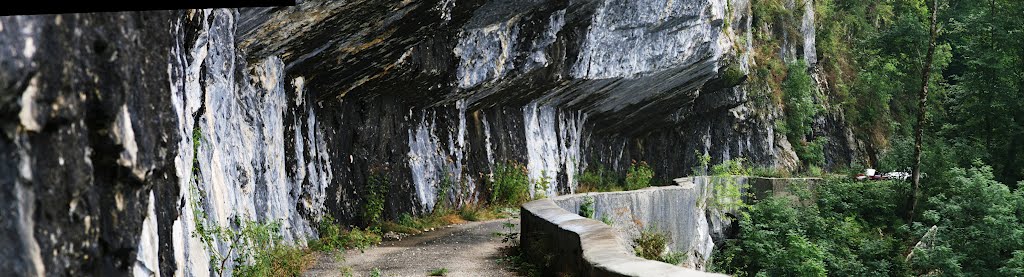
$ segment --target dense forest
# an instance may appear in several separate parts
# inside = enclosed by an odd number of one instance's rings
[[[802,160],[812,167],[821,160],[814,158],[820,147],[806,126],[818,112],[842,112],[854,128],[856,136],[870,146],[868,157],[851,166],[850,174],[869,166],[886,171],[909,171],[914,164],[915,128],[922,127],[920,202],[913,209],[911,181],[856,182],[847,176],[831,178],[814,189],[793,191],[799,198],[771,197],[754,202],[741,216],[739,235],[715,255],[714,270],[742,276],[906,276],[911,275],[1024,276],[1024,165],[1024,108],[1024,29],[1019,21],[1024,14],[1024,0],[937,0],[937,28],[929,78],[924,77],[934,2],[926,0],[817,0],[794,11],[786,9],[782,0],[757,0],[753,2],[755,61],[753,82],[767,87],[768,95],[786,106],[785,128]],[[800,61],[785,65],[772,56],[778,47],[779,30],[796,29],[800,9],[815,9],[818,65],[809,69]],[[927,100],[922,111],[917,102],[923,81],[929,79]],[[808,74],[820,74],[824,89],[814,90]],[[924,113],[924,125],[918,125],[918,113]]]

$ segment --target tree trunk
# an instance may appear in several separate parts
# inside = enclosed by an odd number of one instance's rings
[[[933,0],[933,4],[930,27],[930,36],[927,54],[926,55],[922,72],[922,82],[919,96],[917,124],[915,132],[914,163],[912,174],[913,190],[910,201],[911,207],[908,213],[908,222],[913,222],[913,220],[919,197],[921,196],[921,188],[920,184],[922,148],[923,138],[923,130],[925,123],[926,106],[928,91],[928,87],[932,65],[932,61],[936,45],[938,0]]]

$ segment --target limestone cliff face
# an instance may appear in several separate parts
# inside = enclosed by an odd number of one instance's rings
[[[747,101],[744,79],[724,76],[727,68],[749,69],[750,9],[747,0],[372,1],[304,1],[295,7],[7,17],[0,18],[0,201],[4,206],[0,240],[11,248],[0,249],[0,271],[24,275],[120,274],[208,275],[210,249],[195,237],[196,223],[229,225],[233,218],[282,222],[287,240],[302,244],[324,214],[344,222],[359,224],[368,175],[379,174],[389,180],[385,217],[430,211],[440,200],[458,204],[487,199],[489,175],[499,162],[524,163],[532,180],[550,179],[549,195],[574,192],[577,175],[589,164],[602,164],[622,173],[632,160],[649,162],[662,180],[689,175],[697,152],[710,153],[715,161],[742,156],[757,164],[790,167],[796,162],[785,138],[773,131],[774,113],[755,110]],[[224,251],[229,242],[214,242],[213,247]],[[841,120],[822,123],[841,129]]]

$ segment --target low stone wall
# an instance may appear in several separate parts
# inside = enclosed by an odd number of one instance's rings
[[[624,247],[622,239],[609,225],[571,213],[555,204],[554,199],[543,199],[523,204],[521,212],[522,245],[533,261],[552,266],[544,272],[553,273],[570,273],[577,276],[725,276],[718,274],[712,274],[636,257],[629,248]]]
[[[790,196],[786,187],[792,183],[814,185],[821,179],[807,178],[766,178],[741,176],[719,177],[698,176],[675,179],[677,186],[654,187],[631,191],[575,194],[533,201],[523,205],[521,212],[522,243],[532,261],[553,266],[550,270],[588,276],[725,276],[702,272],[713,251],[716,241],[728,236],[735,208],[734,202],[719,191],[724,183],[739,185],[750,183],[749,191],[757,199],[766,197],[770,190],[773,195]],[[639,258],[633,254],[631,242],[645,228],[651,228],[668,234],[671,239],[667,246],[672,251],[684,253],[687,260],[680,266]],[[591,196],[594,200],[594,219],[578,216],[580,205]]]

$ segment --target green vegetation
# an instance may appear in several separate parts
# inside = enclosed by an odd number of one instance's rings
[[[668,235],[651,227],[641,229],[640,236],[634,239],[633,242],[634,250],[637,256],[647,259],[654,260],[659,259],[666,248],[669,239]]]
[[[577,178],[577,193],[595,192],[618,191],[623,190],[615,172],[606,168],[603,164],[596,162],[589,165]]]
[[[370,273],[370,276],[373,277],[381,277],[383,273],[382,272],[379,268],[373,268]]]
[[[675,265],[677,265],[684,261],[685,257],[684,253],[667,250],[667,245],[670,240],[669,235],[654,228],[649,227],[641,230],[640,236],[633,240],[634,251],[637,256],[647,259],[660,261]]]
[[[335,223],[335,219],[328,215],[322,218],[318,229],[320,238],[309,242],[310,249],[321,251],[332,251],[348,249],[357,249],[364,250],[369,247],[381,243],[381,236],[375,232],[368,229],[364,230],[356,227],[346,230],[339,225]]]
[[[595,202],[595,198],[591,196],[584,196],[582,202],[579,207],[579,215],[588,218],[594,218],[595,208],[594,206]]]
[[[744,166],[745,158],[740,158],[733,160],[727,160],[719,164],[711,167],[710,185],[714,191],[714,200],[707,204],[721,210],[728,210],[743,213],[748,205],[743,201],[745,192],[749,190],[749,184],[745,183],[741,183],[733,176],[746,176],[750,175],[750,170]]]
[[[933,181],[937,192],[927,196],[919,221],[908,223],[900,216],[908,209],[906,200],[911,188],[908,183],[896,181],[870,182],[852,182],[845,179],[831,179],[813,191],[793,192],[801,198],[796,203],[785,197],[770,197],[750,205],[748,213],[740,217],[740,233],[737,239],[728,241],[713,257],[712,269],[740,276],[752,276],[761,274],[785,276],[849,276],[968,275],[994,276],[1018,272],[1024,241],[1024,190],[1011,191],[1007,186],[995,181],[990,167],[978,165],[969,169],[954,169],[941,179]],[[932,226],[936,226],[935,236],[927,240],[929,247],[913,248]]]
[[[276,221],[264,222],[257,222],[234,217],[231,221],[236,228],[214,224],[208,224],[209,220],[203,210],[198,206],[197,202],[193,202],[194,219],[196,227],[191,236],[199,238],[207,252],[211,253],[210,263],[215,274],[222,276],[228,271],[228,261],[234,261],[233,276],[298,276],[303,268],[310,262],[306,251],[296,247],[284,244],[280,231],[280,222]],[[222,253],[217,246],[218,242],[227,242],[228,250]],[[198,190],[193,188],[193,196],[198,195]]]
[[[383,214],[385,207],[385,200],[387,195],[387,191],[390,186],[390,182],[382,170],[378,169],[371,169],[367,182],[367,188],[366,201],[363,207],[363,216],[366,226],[377,226],[381,224]]]
[[[517,206],[529,200],[530,183],[526,167],[515,162],[508,162],[495,165],[495,170],[491,187],[491,204],[500,205]]]
[[[428,275],[431,276],[446,276],[448,272],[448,270],[449,269],[441,267],[443,268],[439,268],[431,270]]]
[[[653,169],[645,162],[641,161],[640,163],[633,161],[627,172],[625,180],[625,188],[628,190],[633,190],[645,188],[651,186],[651,181],[654,175]]]

